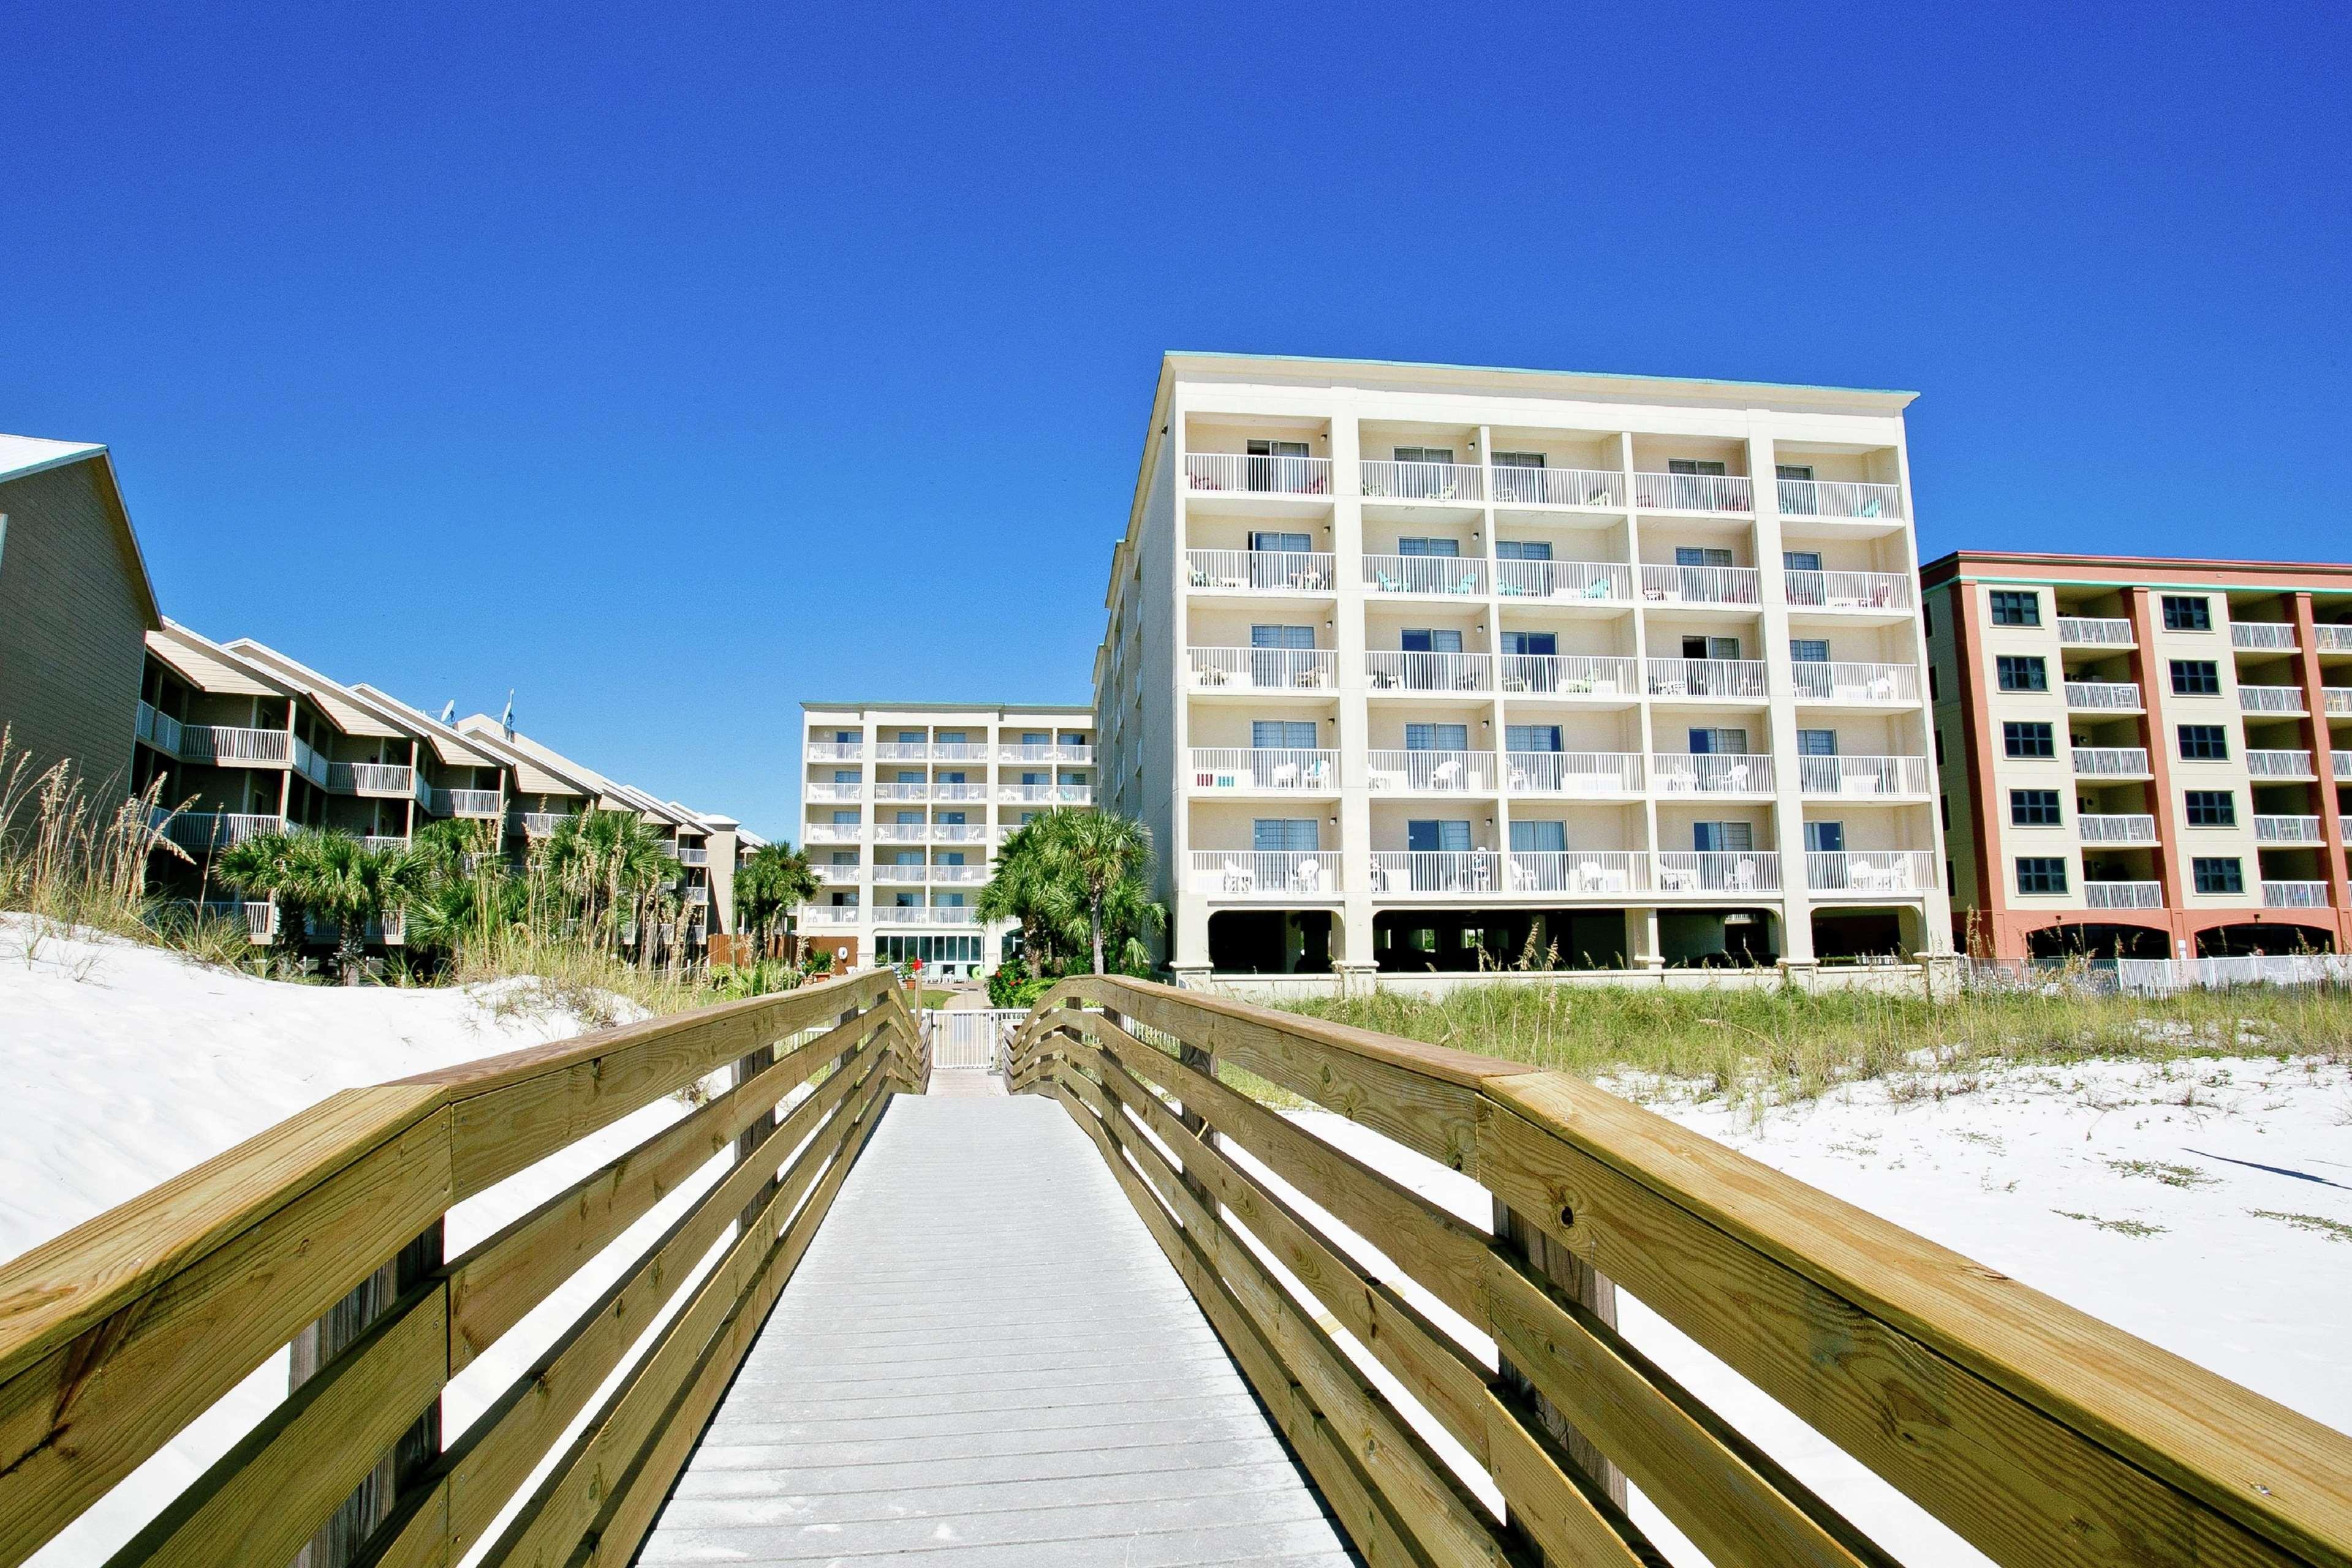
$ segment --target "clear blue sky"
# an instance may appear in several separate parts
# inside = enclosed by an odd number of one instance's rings
[[[167,612],[215,635],[249,634],[430,706],[499,709],[595,767],[776,831],[794,822],[797,702],[807,695],[1086,701],[1108,549],[1123,527],[1160,350],[1213,349],[1907,387],[1923,544],[2346,558],[2352,115],[2343,80],[2352,13],[2332,0],[2296,7],[1957,7],[1939,20],[1893,6],[1395,7],[29,7],[11,16],[5,141],[16,194],[0,261],[0,430],[110,444]]]

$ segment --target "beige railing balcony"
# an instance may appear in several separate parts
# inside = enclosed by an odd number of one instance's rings
[[[810,761],[840,761],[861,760],[865,754],[865,745],[860,742],[808,742],[804,747],[804,758]]]
[[[2238,688],[2239,703],[2242,712],[2256,714],[2304,715],[2306,711],[2305,694],[2299,686],[2288,685],[2242,685]]]
[[[923,884],[928,880],[929,863],[921,859],[903,862],[877,862],[873,869],[872,880],[878,883]]]
[[[1642,599],[1652,603],[1685,603],[1752,606],[1760,603],[1760,572],[1751,568],[1644,563],[1641,569]]]
[[[1223,647],[1196,647],[1186,650],[1192,685],[1200,689],[1272,690],[1329,689],[1337,685],[1337,653],[1328,650]]]
[[[860,782],[810,782],[804,789],[805,799],[812,801],[858,802],[865,799],[866,787]],[[885,797],[878,792],[883,786],[876,785],[876,799],[894,799],[906,797]]]
[[[1503,852],[1493,850],[1479,849],[1465,851],[1381,851],[1371,853],[1371,891],[1377,894],[1492,894],[1502,890],[1505,879]]]
[[[2315,626],[2315,644],[2322,651],[2352,652],[2352,624],[2336,624],[2322,623]]]
[[[1335,586],[1336,559],[1328,553],[1213,549],[1187,549],[1186,556],[1189,586],[1201,590],[1247,592],[1329,592]]]
[[[1658,753],[1651,758],[1651,776],[1654,791],[1668,794],[1770,794],[1775,787],[1774,759],[1768,754],[1707,753]]]
[[[2144,706],[2140,685],[2132,682],[2087,681],[2068,680],[2063,683],[2063,693],[2067,707],[2080,710],[2137,711]]]
[[[2154,843],[2158,841],[2155,816],[2145,813],[2078,813],[2076,819],[2079,841],[2085,843]]]
[[[709,901],[710,890],[707,884],[697,883],[690,885],[685,890],[684,902],[688,906],[707,905]]]
[[[1745,513],[1752,510],[1752,495],[1749,479],[1744,476],[1687,475],[1669,473],[1640,472],[1634,475],[1634,505],[1642,510],[1727,513]]]
[[[1653,697],[1703,697],[1725,699],[1763,699],[1767,694],[1766,665],[1760,661],[1671,658],[1653,658],[1647,661],[1647,690]]]
[[[2055,620],[2061,643],[2065,645],[2130,648],[2136,643],[2130,621],[2119,618],[2089,618],[2060,615]]]
[[[929,841],[947,844],[986,842],[989,831],[985,825],[972,824],[934,824],[929,831]]]
[[[1191,852],[1188,888],[1196,894],[1219,897],[1313,897],[1331,895],[1341,890],[1341,860],[1337,851],[1276,852],[1205,850]]]
[[[1643,851],[1578,849],[1562,851],[1510,851],[1507,866],[1507,892],[1517,894],[1575,894],[1591,896],[1621,895],[1648,890],[1651,881],[1650,855]]]
[[[1814,892],[1853,892],[1922,893],[1935,890],[1937,882],[1934,852],[1923,850],[1809,852],[1805,854],[1807,887]]]
[[[1480,501],[1485,497],[1484,468],[1476,465],[1404,461],[1360,460],[1361,494],[1367,498],[1439,502]]]
[[[874,799],[884,801],[922,802],[930,800],[930,787],[928,782],[883,781],[873,785]],[[810,799],[822,800],[859,800],[859,787],[853,785],[811,786]],[[829,794],[821,792],[827,789],[848,792]]]
[[[1779,508],[1783,515],[1835,518],[1900,518],[1903,515],[1899,486],[1855,482],[1778,479],[1776,486]]]
[[[1843,570],[1818,571],[1795,570],[1783,571],[1785,601],[1793,608],[1841,611],[1909,611],[1916,602],[1916,581],[1907,574]]]
[[[2291,651],[2298,646],[2295,627],[2292,622],[2232,622],[2229,630],[2233,649],[2261,651]]]
[[[856,863],[845,864],[817,863],[811,868],[818,883],[829,885],[854,885],[862,879],[863,868]]]
[[[2298,779],[2315,778],[2311,751],[2303,749],[2263,749],[2246,751],[2245,758],[2247,770],[2252,777]]]
[[[2071,749],[2073,769],[2079,775],[2107,776],[2129,776],[2145,775],[2150,772],[2148,753],[2145,747],[2075,747]]]
[[[984,883],[989,880],[989,868],[982,864],[934,863],[930,869],[930,883],[940,885],[973,885]]]
[[[1803,795],[1853,799],[1888,796],[1925,796],[1932,792],[1932,773],[1929,758],[1924,756],[1844,755],[1837,756],[1801,756],[1798,759],[1800,789]]]
[[[1494,793],[1496,785],[1495,754],[1490,751],[1422,749],[1374,749],[1366,753],[1369,788],[1374,791],[1399,793]]]
[[[1781,883],[1780,860],[1778,852],[1759,851],[1718,851],[1715,852],[1661,852],[1655,855],[1655,886],[1660,893],[1748,894],[1780,891]]]
[[[1792,688],[1797,701],[1828,703],[1872,702],[1915,703],[1921,697],[1919,668],[1911,664],[1832,662],[1828,663],[1799,662],[1791,665]]]
[[[675,852],[676,857],[682,865],[692,866],[708,865],[709,859],[708,845],[688,846],[681,844]]]
[[[2263,843],[2318,843],[2324,841],[2322,819],[2316,815],[2257,814],[2252,820],[2256,841]]]
[[[185,760],[220,766],[287,764],[292,736],[287,730],[184,724],[181,726],[179,754]]]
[[[200,852],[225,848],[263,832],[282,832],[290,831],[286,820],[276,815],[216,812],[179,812],[162,822],[158,831],[182,848]],[[161,820],[165,814],[158,810],[150,821]]]
[[[1638,794],[1643,787],[1643,758],[1640,753],[1588,752],[1511,752],[1504,754],[1504,779],[1513,795],[1561,795],[1574,797],[1611,797]]]
[[[2324,881],[2275,881],[2265,879],[2261,883],[2261,903],[2267,908],[2322,909],[2329,907],[2329,884]]]
[[[1638,683],[1636,662],[1630,657],[1580,655],[1505,654],[1500,661],[1501,689],[1508,695],[1587,695],[1606,697],[1634,695]]]
[[[135,737],[175,757],[180,753],[182,727],[179,721],[141,700],[137,705],[134,721]]]
[[[935,742],[929,747],[932,760],[953,762],[983,762],[991,759],[991,748],[983,743]]]
[[[1493,563],[1496,590],[1500,597],[1575,601],[1601,603],[1629,603],[1633,596],[1632,566],[1622,563],[1540,560],[1507,559]]]
[[[1487,653],[1415,652],[1380,650],[1365,653],[1367,684],[1376,691],[1437,692],[1487,692],[1494,689],[1494,657]]]
[[[1095,747],[1087,744],[1062,743],[1043,745],[1006,744],[1000,746],[997,756],[1000,761],[1016,763],[1048,763],[1057,761],[1089,764],[1095,760]]]
[[[1367,554],[1361,558],[1362,581],[1367,590],[1381,593],[1398,593],[1476,596],[1487,592],[1487,560],[1482,557],[1404,556]]]
[[[802,905],[796,912],[796,921],[803,927],[826,929],[831,928],[854,927],[859,924],[861,910],[856,904],[840,905]]]
[[[911,742],[879,742],[875,748],[876,756],[878,760],[909,762],[929,760],[931,747],[927,740]]]
[[[389,834],[366,834],[360,837],[360,841],[364,848],[373,851],[394,851],[407,847],[411,840],[404,835]],[[478,857],[464,857],[470,861]]]
[[[1031,784],[1016,784],[1001,787],[998,798],[1003,802],[1085,807],[1092,803],[1094,793],[1092,786],[1059,784],[1034,785]]]
[[[806,826],[803,840],[809,843],[856,843],[862,841],[865,830],[863,823],[835,824],[831,823],[816,823]],[[910,831],[919,834],[922,830],[919,824],[908,829],[903,824],[877,825],[876,833],[878,838],[888,838],[902,831]]]
[[[436,815],[471,818],[497,817],[502,814],[503,798],[499,791],[473,789],[452,789],[434,788],[431,791],[431,810]]]
[[[536,839],[549,837],[560,829],[562,824],[572,820],[572,813],[523,811],[518,814],[522,831],[528,838]]]
[[[1339,754],[1336,750],[1280,748],[1194,748],[1190,751],[1192,789],[1203,792],[1276,792],[1336,793],[1339,785]]]
[[[1331,492],[1330,459],[1307,456],[1269,456],[1226,454],[1186,454],[1182,461],[1187,487],[1193,493],[1223,492],[1325,497]]]
[[[929,789],[929,799],[935,801],[956,803],[982,802],[989,800],[989,790],[986,783],[968,782],[957,782],[933,783]]]
[[[2116,909],[2155,909],[2163,907],[2161,884],[2156,881],[2097,880],[2084,882],[2083,890],[2085,904],[2092,908]]]
[[[1549,507],[1591,507],[1622,508],[1626,499],[1626,478],[1621,471],[1540,468],[1498,465],[1490,470],[1496,502]]]

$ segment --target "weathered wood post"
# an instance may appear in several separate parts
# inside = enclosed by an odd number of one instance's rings
[[[1560,1293],[1588,1309],[1613,1329],[1617,1321],[1615,1284],[1496,1198],[1493,1205],[1493,1229],[1497,1245],[1524,1260],[1534,1273],[1551,1283]],[[1622,1472],[1544,1396],[1504,1353],[1497,1361],[1501,1385],[1527,1401],[1539,1416],[1543,1428],[1559,1446],[1563,1453],[1622,1510],[1627,1505],[1626,1482]]]

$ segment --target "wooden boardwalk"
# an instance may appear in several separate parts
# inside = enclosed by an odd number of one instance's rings
[[[1084,1134],[1052,1099],[970,1092],[994,1082],[974,1073],[961,1094],[899,1097],[890,1107],[708,1428],[642,1551],[642,1564],[904,1562],[936,1568],[1243,1563],[1337,1565],[1355,1561],[1196,1305]]]

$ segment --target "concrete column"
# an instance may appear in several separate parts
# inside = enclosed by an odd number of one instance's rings
[[[2135,643],[2129,661],[2142,694],[2145,740],[2149,758],[2151,806],[2158,821],[2159,870],[2165,904],[2161,915],[2167,925],[2176,957],[2193,956],[2192,930],[2185,905],[2189,884],[2182,852],[2183,831],[2180,803],[2172,782],[2173,729],[2167,717],[2165,698],[2169,689],[2164,664],[2155,656],[2158,623],[2147,588],[2132,586],[2126,592],[2128,617],[2132,623]]]
[[[2287,595],[2290,616],[2295,627],[2299,652],[2296,662],[2297,676],[2309,716],[2305,729],[2317,775],[2325,876],[2330,886],[2339,950],[2352,950],[2352,877],[2347,876],[2346,832],[2333,767],[2333,737],[2319,661],[2312,595],[2306,591]]]
[[[1341,585],[1334,630],[1337,651],[1341,786],[1339,830],[1343,869],[1342,927],[1332,956],[1336,966],[1368,968],[1375,963],[1368,767],[1369,725],[1365,661],[1367,640],[1360,583],[1363,540],[1357,396],[1351,388],[1333,388],[1329,411],[1333,506],[1332,538],[1337,581]]]
[[[1783,924],[1781,956],[1787,963],[1810,965],[1814,956],[1811,921],[1811,903],[1805,884],[1805,850],[1788,609],[1782,575],[1782,544],[1777,495],[1775,448],[1770,435],[1752,434],[1769,418],[1763,411],[1750,411],[1749,465],[1755,517],[1754,546],[1761,585],[1761,632],[1770,700],[1768,711],[1769,751],[1774,758],[1775,791],[1773,805],[1774,835],[1781,866]]]
[[[1663,970],[1664,963],[1659,929],[1659,911],[1654,907],[1629,908],[1625,911],[1627,957],[1633,967],[1652,971]]]

